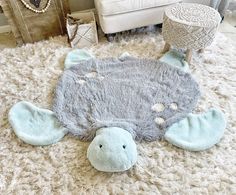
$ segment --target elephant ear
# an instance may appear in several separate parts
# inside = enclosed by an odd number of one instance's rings
[[[37,8],[39,8],[41,0],[30,0],[31,5],[32,4]]]
[[[10,123],[16,135],[22,140],[26,143],[33,145],[40,146],[49,145],[57,142],[61,140],[68,131],[67,129],[61,126],[55,115],[52,111],[45,109],[41,109],[28,102],[22,101],[16,104],[10,109],[8,117]]]
[[[178,147],[191,151],[200,151],[205,150],[210,148],[214,145],[218,143],[223,136],[226,125],[226,120],[221,110],[215,109],[211,109],[207,112],[202,114],[190,114],[182,120],[174,124],[168,128],[165,134],[165,139],[169,142]]]

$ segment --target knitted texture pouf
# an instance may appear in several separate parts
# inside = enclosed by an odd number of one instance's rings
[[[182,3],[169,7],[165,11],[164,15],[163,30],[163,36],[165,41],[169,44],[175,46],[179,48],[192,49],[197,50],[202,49],[211,44],[215,36],[216,32],[221,20],[220,14],[215,10],[211,7],[199,4],[187,3]]]

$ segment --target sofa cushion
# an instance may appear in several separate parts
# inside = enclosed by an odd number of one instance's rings
[[[100,15],[106,16],[111,15],[126,13],[128,12],[141,10],[150,8],[163,6],[179,2],[183,1],[181,0],[95,0],[96,7]]]

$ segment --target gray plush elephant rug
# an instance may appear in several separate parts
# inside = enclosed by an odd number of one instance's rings
[[[153,141],[163,137],[168,127],[186,117],[195,107],[200,94],[198,85],[189,73],[183,71],[173,66],[158,60],[142,59],[138,59],[128,56],[123,57],[98,60],[93,58],[89,60],[84,60],[65,70],[56,87],[53,111],[63,126],[67,128],[69,132],[77,136],[82,140],[87,141],[93,140],[88,149],[87,156],[93,166],[100,171],[113,172],[123,171],[128,169],[134,165],[137,159],[137,154],[136,145],[134,139],[138,140]],[[70,55],[66,58],[70,60]]]

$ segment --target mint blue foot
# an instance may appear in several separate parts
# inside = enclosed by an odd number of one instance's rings
[[[176,50],[171,50],[169,51],[162,56],[159,60],[166,63],[176,67],[186,72],[189,71],[189,66],[187,62],[185,60],[185,55],[180,52],[179,52]]]
[[[10,109],[8,117],[10,123],[16,135],[22,140],[26,143],[33,145],[41,146],[48,145],[55,143],[61,140],[67,132],[67,129],[61,126],[57,119],[55,115],[52,111],[45,109],[41,109],[26,101],[22,101],[17,103]]]
[[[202,114],[189,114],[188,117],[175,124],[168,128],[165,134],[165,139],[172,144],[183,149],[194,151],[198,151],[205,150],[212,147],[214,145],[219,142],[222,137],[223,137],[224,131],[226,127],[226,121],[223,113],[219,110],[215,109],[211,109],[207,112]]]
[[[111,127],[107,128],[101,128],[96,132],[96,136],[88,148],[87,155],[88,158],[93,167],[100,171],[109,172],[119,172],[124,171],[129,169],[136,163],[137,159],[137,152],[136,145],[133,139],[131,134],[127,131],[123,129],[115,127]]]
[[[79,65],[78,64],[80,61],[89,60],[95,57],[87,50],[85,49],[76,49],[74,50],[73,50],[67,54],[64,64],[66,70],[67,69],[75,65]]]

